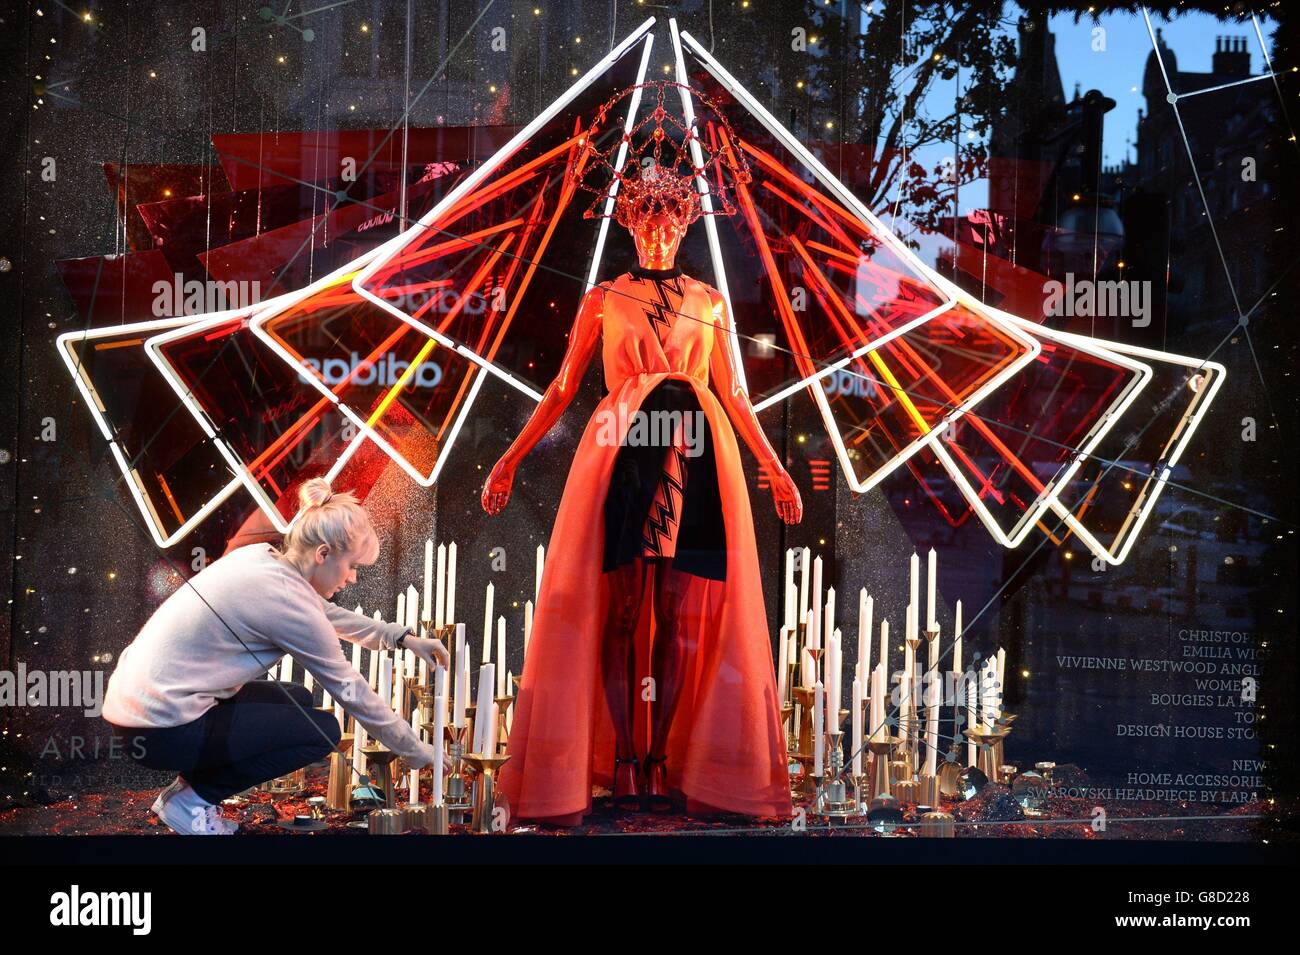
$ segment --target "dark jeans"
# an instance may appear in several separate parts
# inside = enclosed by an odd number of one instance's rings
[[[200,797],[213,804],[251,787],[294,771],[327,756],[339,742],[340,730],[333,713],[313,708],[311,696],[302,685],[263,680],[246,684],[233,697],[218,702],[198,719],[181,726],[160,729],[113,727],[125,739],[143,741],[130,749],[132,753],[143,751],[136,761],[150,769],[177,771]]]

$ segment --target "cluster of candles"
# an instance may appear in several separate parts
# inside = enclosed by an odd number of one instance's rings
[[[457,543],[435,544],[425,541],[423,594],[413,584],[397,595],[394,619],[416,633],[453,627],[455,636],[449,649],[455,676],[448,694],[448,669],[440,665],[432,669],[410,649],[368,650],[368,666],[363,668],[361,644],[351,645],[351,665],[377,695],[405,718],[409,712],[412,729],[431,743],[439,754],[432,777],[431,806],[442,806],[444,780],[440,769],[448,724],[458,731],[467,727],[470,688],[472,679],[465,624],[456,620]],[[470,752],[493,755],[498,749],[501,722],[508,732],[513,718],[513,702],[507,702],[503,720],[499,701],[513,696],[514,676],[507,666],[507,628],[505,615],[498,615],[493,626],[495,587],[491,582],[486,587],[482,650],[476,689],[474,731]],[[353,769],[358,779],[366,774],[365,728],[354,721]],[[286,653],[278,665],[271,668],[269,678],[289,682],[294,680],[294,660]],[[322,708],[332,709],[342,731],[347,730],[347,717],[340,702],[323,689]],[[534,603],[529,599],[524,606],[523,649],[526,658],[532,627]],[[415,705],[412,686],[433,688],[432,711]],[[418,805],[420,792],[418,770],[409,770],[409,803]],[[539,591],[545,556],[544,546],[537,547],[535,587]],[[304,669],[302,673],[303,686],[310,692],[314,691],[313,676]],[[373,611],[375,620],[384,620],[380,611]],[[432,731],[421,724],[433,722]]]
[[[937,557],[933,548],[927,554],[925,625],[921,631],[920,557],[911,554],[909,598],[906,608],[901,672],[890,670],[890,622],[879,620],[878,660],[872,667],[873,598],[864,587],[859,591],[857,653],[849,696],[851,764],[853,776],[861,776],[865,742],[891,740],[890,721],[898,725],[898,739],[905,750],[919,756],[920,743],[925,743],[925,775],[937,774],[940,748],[939,716],[945,697],[945,674],[940,665],[940,630],[936,614]],[[803,715],[791,684],[795,680],[804,691],[813,691],[812,775],[822,777],[828,760],[827,733],[839,731],[838,712],[844,701],[842,632],[835,624],[836,595],[833,587],[823,591],[823,564],[820,556],[810,560],[810,549],[786,550],[783,624],[779,634],[778,698],[793,710],[793,726],[799,726]],[[965,725],[992,727],[1001,716],[1006,655],[1003,649],[980,663],[978,672],[963,672],[962,641],[962,602],[956,601],[951,666],[947,670],[955,718],[959,707],[965,706]],[[968,742],[967,764],[976,765],[976,745]],[[899,683],[895,707],[888,706],[892,681]],[[925,672],[921,671],[917,651],[924,642],[926,649]],[[919,701],[925,704],[924,728],[917,716]]]

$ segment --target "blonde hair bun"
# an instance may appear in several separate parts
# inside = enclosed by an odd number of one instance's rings
[[[373,561],[379,552],[378,540],[366,509],[352,492],[334,492],[325,478],[315,477],[304,482],[298,490],[299,510],[292,527],[285,537],[286,552],[303,553],[325,544],[337,552],[361,551],[363,562]]]
[[[334,494],[328,481],[320,477],[306,480],[298,491],[300,513],[312,507],[319,507],[329,503]],[[349,493],[347,497],[353,497]]]

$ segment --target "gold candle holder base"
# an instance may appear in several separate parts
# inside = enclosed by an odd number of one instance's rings
[[[887,795],[892,797],[894,784],[891,769],[891,755],[893,747],[901,741],[898,737],[877,735],[869,739],[866,745],[872,756],[870,790],[872,799],[878,796]]]
[[[951,754],[953,758],[945,761],[939,766],[938,777],[940,794],[955,799],[960,791],[959,781],[963,767],[958,760],[955,751]],[[938,806],[938,802],[932,805]]]
[[[939,810],[933,810],[922,815],[919,828],[919,835],[923,837],[936,838],[953,838],[955,834],[955,822],[953,816],[946,812]]]
[[[504,798],[496,792],[496,773],[504,763],[508,761],[509,756],[481,754],[465,754],[463,760],[475,774],[472,790],[473,813],[471,819],[471,831],[481,834],[494,832],[495,812],[501,802],[501,808],[509,809],[504,804]]]
[[[425,818],[425,832],[432,835],[447,835],[450,830],[450,813],[447,803],[428,806]]]
[[[361,753],[366,757],[368,771],[374,780],[374,785],[383,793],[385,809],[396,810],[396,797],[391,764],[398,756],[381,743],[371,743],[362,747]]]
[[[918,778],[920,790],[918,800],[920,804],[935,808],[939,807],[941,790],[939,776],[923,774]]]
[[[973,728],[966,729],[963,734],[977,745],[977,768],[982,771],[988,781],[999,782],[999,764],[996,758],[997,751],[995,745],[1009,733],[1009,729],[1005,727],[991,727],[981,724]]]
[[[407,825],[407,815],[405,810],[392,808],[376,809],[368,815],[365,824],[370,835],[393,835],[405,833]]]
[[[290,795],[302,792],[306,784],[305,768],[301,768],[285,775],[262,783],[260,787],[262,791],[277,795]]]

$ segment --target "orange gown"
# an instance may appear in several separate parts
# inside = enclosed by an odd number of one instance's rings
[[[663,379],[680,379],[691,385],[712,434],[726,541],[726,580],[693,577],[685,602],[688,656],[679,700],[668,739],[666,765],[669,790],[685,799],[688,812],[729,811],[755,816],[791,816],[787,762],[749,499],[734,430],[708,383],[728,344],[726,334],[717,329],[708,285],[683,276],[683,295],[667,330],[655,333],[648,285],[626,274],[605,284],[601,358],[607,392],[583,432],[567,479],[549,543],[534,619],[500,783],[513,817],[576,825],[592,808],[592,785],[610,786],[616,745],[599,665],[610,590],[602,569],[604,502],[616,456],[633,413]],[[650,648],[655,637],[651,594],[646,593],[636,633],[637,691],[649,670]],[[638,752],[645,753],[650,727],[648,703],[639,703],[634,710]],[[618,421],[618,441],[609,441],[609,421]]]

